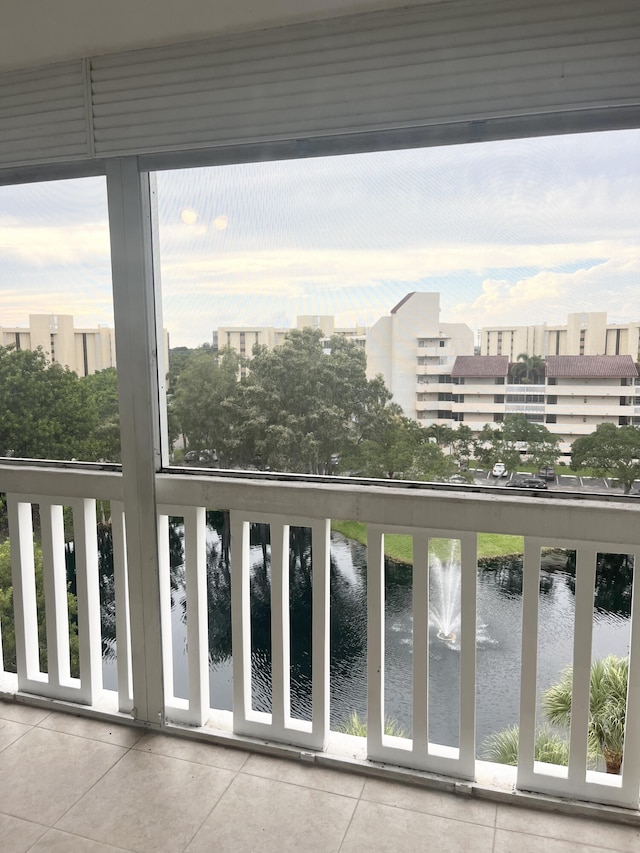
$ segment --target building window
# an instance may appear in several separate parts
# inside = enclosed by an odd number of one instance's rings
[[[446,345],[446,341],[441,339],[439,342],[439,347],[444,348]]]
[[[549,395],[551,396],[547,396],[546,401],[548,405],[556,405],[557,403],[557,396],[555,395]]]
[[[546,416],[546,423],[553,424],[557,423],[557,416],[554,414],[549,414],[547,415]]]
[[[505,401],[505,395],[494,395],[494,403],[504,403]]]
[[[494,413],[493,417],[493,421],[497,423],[500,423],[504,421],[504,415],[501,413]]]
[[[504,377],[496,377],[494,383],[496,385],[503,385],[505,384],[505,380]]]

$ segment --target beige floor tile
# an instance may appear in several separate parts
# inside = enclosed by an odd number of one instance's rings
[[[638,853],[640,849],[640,827],[631,827],[587,818],[556,814],[547,811],[525,809],[512,806],[499,805],[496,824],[498,828],[528,833],[546,838],[551,838],[607,848],[620,853]]]
[[[123,848],[115,847],[57,830],[51,828],[30,850],[34,853],[122,853]]]
[[[416,786],[376,779],[368,779],[361,796],[363,800],[409,809],[415,811],[493,827],[495,823],[496,813],[496,804],[481,801],[472,797],[425,789]]]
[[[307,763],[297,760],[287,760],[264,755],[253,754],[248,759],[241,772],[280,781],[350,797],[359,798],[365,782],[364,777],[354,774],[317,766],[312,763]]]
[[[2,719],[0,719],[0,751],[28,732],[32,727],[24,724]]]
[[[128,751],[124,758],[91,789],[58,823],[56,828],[77,833],[85,837],[138,851],[182,851],[234,777],[231,771],[135,750]]]
[[[27,821],[22,820],[5,814],[0,814],[0,848],[3,853],[25,853],[38,838],[46,831],[46,827]]]
[[[494,835],[494,828],[434,816],[361,800],[345,837],[341,853],[407,853],[430,852],[439,853],[491,853]]]
[[[551,839],[503,830],[496,830],[494,853],[603,853],[603,848],[572,841]]]
[[[144,734],[144,730],[130,726],[116,724],[99,720],[75,716],[70,714],[52,712],[39,725],[39,727],[91,739],[126,747],[130,747],[137,743]]]
[[[51,712],[47,709],[32,707],[19,703],[0,700],[0,719],[4,719],[29,725],[34,725],[42,721]]]
[[[246,762],[248,754],[245,750],[228,748],[213,744],[160,734],[146,734],[135,744],[135,749],[162,755],[235,771],[239,770]]]
[[[11,744],[1,753],[0,794],[0,807],[3,812],[51,826],[74,803],[110,768],[126,753],[123,748],[34,727],[18,740]]]
[[[230,851],[259,851],[263,853],[287,853],[291,851],[309,853],[330,853],[338,850],[357,801],[350,798],[240,773],[236,778],[187,849],[191,853],[226,853]]]

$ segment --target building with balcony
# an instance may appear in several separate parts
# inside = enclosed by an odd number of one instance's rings
[[[514,383],[509,381],[510,360],[506,355],[458,357],[452,371],[454,391],[452,407],[454,421],[463,422],[473,429],[481,429],[485,424],[500,423],[507,414],[524,414],[530,421],[543,424],[561,440],[561,449],[564,454],[570,454],[571,445],[576,438],[593,432],[599,424],[608,422],[618,425],[639,425],[640,397],[638,393],[638,367],[630,355],[593,356],[548,356],[545,362],[545,382],[536,384]]]
[[[525,326],[483,327],[480,333],[480,355],[504,355],[514,362],[522,352],[529,356],[590,355],[629,355],[636,361],[640,359],[640,321],[618,324],[608,324],[606,312],[577,312],[569,314],[565,325],[550,325],[544,324]]]
[[[414,292],[406,295],[391,311],[389,315],[381,318],[369,329],[366,340],[367,374],[370,379],[381,373],[396,403],[400,405],[405,415],[427,426],[433,423],[448,422],[452,417],[452,398],[451,373],[457,355],[472,355],[474,344],[472,330],[465,324],[441,323],[440,318],[440,297],[438,293]]]
[[[627,591],[630,630],[621,653],[630,656],[622,773],[606,774],[588,763],[589,693],[598,553],[621,555],[635,569],[640,559],[640,507],[634,502],[541,495],[512,498],[506,492],[314,480],[278,474],[208,474],[170,469],[162,429],[164,410],[155,171],[395,149],[634,128],[640,125],[640,20],[637,0],[501,0],[416,3],[392,0],[172,3],[33,2],[5,4],[0,32],[0,179],[3,186],[101,176],[107,196],[119,385],[122,466],[106,467],[2,460],[0,475],[10,534],[16,666],[0,665],[0,831],[5,849],[250,850],[372,851],[379,849],[478,851],[636,850],[640,820],[640,594]],[[521,632],[517,661],[503,679],[520,683],[512,714],[519,727],[517,767],[504,768],[481,761],[476,736],[478,672],[501,662],[477,651],[478,545],[480,533],[521,536],[524,554],[517,602]],[[335,516],[363,523],[367,534],[367,602],[362,690],[367,710],[367,735],[358,739],[331,730],[330,624],[345,616],[330,609],[330,525]],[[571,639],[573,673],[568,765],[541,764],[534,753],[542,643],[547,639],[541,549],[565,549],[575,554],[572,618],[562,624]],[[385,732],[385,703],[395,686],[387,665],[385,589],[384,537],[391,533],[412,537],[410,731],[399,737]],[[208,610],[206,513],[211,507],[228,514],[231,711],[209,689]],[[289,528],[309,528],[312,538],[311,600],[303,630],[311,637],[311,706],[303,716],[292,704]],[[421,326],[402,306],[375,331],[375,359],[389,366],[400,325],[408,332],[401,361],[410,374],[391,389],[410,409],[423,377],[447,376],[439,362],[418,365],[419,351],[449,347],[431,297],[430,323]],[[270,707],[257,711],[252,702],[251,524],[270,526]],[[459,542],[460,620],[454,647],[443,648],[429,624],[429,542],[446,537]],[[110,505],[114,588],[111,681],[103,673],[96,501]],[[434,742],[429,719],[436,701],[430,677],[444,657],[456,661],[456,698],[447,709],[455,731],[450,743]],[[77,590],[78,672],[71,674],[64,532],[72,515]],[[171,609],[169,518],[180,518],[184,529],[184,595],[175,621]],[[184,683],[174,679],[173,625],[177,620],[186,630]],[[36,590],[33,513],[39,511],[43,583]],[[555,376],[556,380],[592,379],[612,394],[616,378]],[[468,378],[486,398],[490,376]],[[46,631],[37,634],[42,599],[46,609]]]

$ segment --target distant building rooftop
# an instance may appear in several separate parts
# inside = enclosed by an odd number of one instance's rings
[[[546,374],[548,378],[634,378],[638,376],[638,371],[631,355],[600,355],[588,356],[562,355],[560,356],[547,356],[546,361]]]
[[[457,357],[452,370],[452,377],[457,378],[507,377],[509,368],[509,358],[506,356],[459,356]]]

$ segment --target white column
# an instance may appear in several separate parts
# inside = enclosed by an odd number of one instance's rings
[[[139,175],[137,157],[110,159],[106,166],[109,212],[122,452],[124,501],[127,531],[127,556],[131,621],[131,638],[134,717],[157,725],[162,723],[164,711],[155,479],[161,463],[160,442],[160,399],[159,364],[164,371],[162,352],[158,345],[157,327],[163,324],[154,296],[153,275],[152,209],[155,202],[148,173]]]

